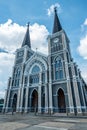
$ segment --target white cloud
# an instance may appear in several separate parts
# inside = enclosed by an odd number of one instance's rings
[[[87,17],[84,22],[84,25],[87,25]]]
[[[80,55],[81,56],[85,59],[87,59],[87,28],[85,27],[87,24],[87,17],[84,22],[81,27],[82,27],[81,30],[82,28],[83,35],[80,40],[80,43],[77,49]]]
[[[79,46],[78,46],[77,50],[80,55],[81,56],[82,56],[85,61],[82,62],[80,66],[82,76],[86,82],[87,84],[87,71],[86,73],[87,65],[86,61],[87,59],[87,27],[86,29],[87,23],[87,17],[84,22],[81,26],[81,30],[83,34],[81,37]]]
[[[14,24],[10,18],[6,23],[0,25],[0,48],[4,48],[9,51],[12,52],[14,52],[17,48],[21,47],[24,36],[26,31],[26,27],[24,26],[20,26],[19,24],[15,23]],[[30,30],[31,44],[33,49],[36,49],[34,48],[38,47],[38,50],[41,51],[43,50],[41,49],[43,46],[43,49],[47,47],[46,40],[46,38],[49,33],[45,26],[44,25],[40,25],[36,23],[32,25],[30,25]]]
[[[86,37],[84,37],[80,40],[80,44],[77,49],[78,49],[79,54],[85,59],[87,59],[87,35],[84,36]]]
[[[45,26],[44,25],[40,25],[36,23],[31,26],[30,27],[30,33],[32,46],[34,50],[35,50],[37,47],[39,51],[47,54],[47,44],[48,46],[47,41],[46,39],[49,33]]]
[[[12,54],[4,53],[0,53],[0,98],[3,97],[4,98],[5,89],[7,88],[7,83],[8,79],[12,72],[12,68],[14,61],[14,55]]]
[[[7,88],[6,83],[7,82],[4,82],[0,81],[0,98],[4,98],[5,94],[5,89]]]
[[[21,42],[23,39],[25,31],[25,27],[19,25],[15,23],[14,24],[10,18],[6,23],[0,25],[0,48],[4,48],[9,51],[12,52],[14,52],[17,48],[21,46]]]
[[[20,26],[19,24],[15,23],[14,24],[10,18],[6,23],[0,25],[0,48],[1,48],[5,49],[9,51],[9,53],[0,53],[0,97],[4,97],[5,90],[7,87],[7,81],[9,76],[11,76],[12,71],[12,67],[14,63],[14,54],[11,53],[14,52],[17,48],[21,47],[24,36],[26,31],[26,27],[24,26]],[[49,33],[45,26],[43,25],[39,25],[38,23],[34,23],[36,24],[30,25],[30,33],[31,41],[31,45],[34,50],[37,48],[38,48],[38,51],[45,53],[47,53],[47,44],[48,46],[46,39]]]
[[[80,66],[81,74],[85,82],[87,83],[87,70],[86,72],[87,68],[87,64],[86,61],[84,62],[82,62]]]
[[[52,15],[54,11],[54,7],[57,7],[60,13],[61,9],[60,4],[58,3],[56,3],[52,5],[51,4],[50,8],[47,9],[47,15],[50,16]]]
[[[2,91],[1,89],[0,94],[0,99],[5,97],[5,91]]]

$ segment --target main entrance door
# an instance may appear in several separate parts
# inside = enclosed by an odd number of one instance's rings
[[[31,106],[31,110],[33,111],[38,108],[38,93],[35,89],[32,93],[32,97]]]
[[[14,112],[16,111],[17,101],[17,94],[15,94],[13,98],[12,108]]]
[[[59,89],[58,92],[58,109],[60,113],[65,113],[66,112],[66,108],[65,99],[64,93],[62,89]]]

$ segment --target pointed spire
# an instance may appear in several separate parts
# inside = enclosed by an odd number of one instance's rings
[[[31,48],[30,38],[29,29],[29,23],[30,25],[29,21],[27,25],[27,30],[22,44],[22,47],[26,45],[30,46],[28,47]]]
[[[55,33],[62,30],[62,27],[59,20],[57,13],[57,9],[56,8],[58,7],[55,7],[54,10],[55,15],[54,16],[54,24],[53,29],[53,33]]]

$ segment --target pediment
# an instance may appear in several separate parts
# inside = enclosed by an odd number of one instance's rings
[[[37,64],[41,66],[43,72],[44,71],[48,69],[47,58],[47,57],[42,54],[42,55],[39,53],[34,53],[29,60],[25,62],[25,73],[28,73],[31,67],[35,64]]]

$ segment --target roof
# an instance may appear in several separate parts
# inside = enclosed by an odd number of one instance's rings
[[[57,14],[57,10],[55,6],[54,10],[54,14],[55,12],[54,17],[54,22],[53,29],[53,33],[55,33],[62,30],[62,26],[61,25]]]
[[[27,29],[22,45],[22,47],[26,45],[30,47],[28,48],[31,48],[30,38],[29,29],[29,24],[28,22]]]

